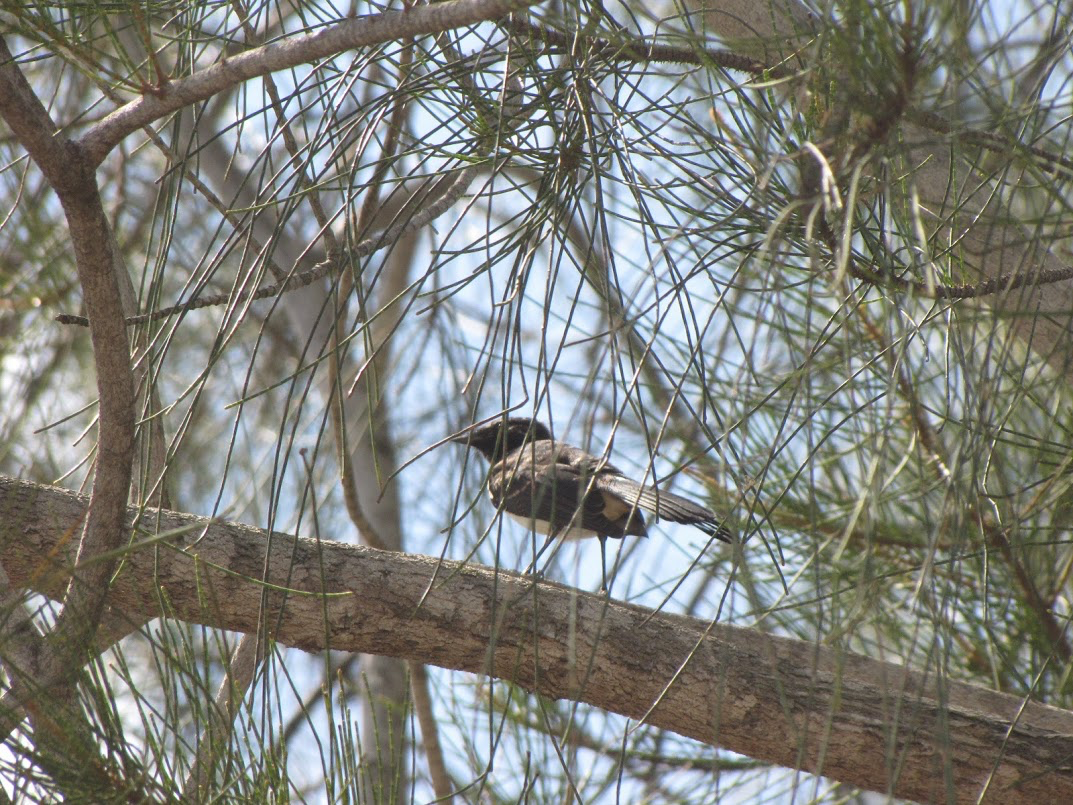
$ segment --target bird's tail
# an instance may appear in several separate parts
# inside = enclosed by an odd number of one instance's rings
[[[684,497],[652,487],[644,487],[622,476],[611,479],[607,479],[615,492],[628,502],[659,518],[682,524],[693,525],[711,536],[724,542],[731,543],[736,539],[734,532],[725,524],[725,520],[713,511]]]

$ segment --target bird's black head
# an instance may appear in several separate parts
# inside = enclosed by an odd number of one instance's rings
[[[548,440],[552,438],[549,429],[536,419],[512,417],[505,420],[497,419],[487,424],[453,437],[451,441],[468,445],[478,450],[490,460],[494,461],[530,441]]]

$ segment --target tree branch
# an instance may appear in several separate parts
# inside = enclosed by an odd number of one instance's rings
[[[1073,714],[974,686],[801,641],[764,635],[752,630],[674,616],[485,568],[273,533],[270,541],[259,529],[176,513],[144,510],[141,522],[159,524],[159,535],[138,530],[109,601],[135,615],[160,616],[160,603],[167,600],[170,616],[217,628],[253,633],[266,622],[276,624],[275,640],[310,652],[331,649],[389,655],[506,679],[549,697],[577,700],[764,761],[815,772],[852,785],[917,800],[986,798],[1006,802],[1073,800]],[[50,596],[62,592],[71,556],[59,537],[86,513],[85,497],[0,476],[0,559],[13,581]],[[261,612],[264,587],[250,578],[273,584],[274,612]],[[893,769],[883,758],[899,758]]]
[[[93,165],[98,165],[121,140],[141,127],[192,104],[200,102],[253,78],[355,49],[394,40],[426,35],[502,17],[533,4],[537,0],[449,0],[445,2],[348,19],[306,35],[293,37],[245,52],[233,57],[225,57],[210,67],[181,79],[169,81],[111,113],[88,131],[80,142]]]
[[[119,287],[113,266],[112,233],[104,212],[94,170],[80,146],[55,134],[58,128],[29,85],[4,41],[0,38],[0,114],[47,179],[62,204],[69,229],[80,284],[89,318],[99,399],[98,450],[90,505],[83,530],[80,522],[70,527],[82,530],[76,562],[79,569],[66,591],[63,611],[49,637],[56,650],[55,663],[46,676],[60,675],[80,666],[89,649],[103,610],[115,559],[103,562],[98,558],[119,546],[130,487],[134,457],[135,401],[133,373]]]

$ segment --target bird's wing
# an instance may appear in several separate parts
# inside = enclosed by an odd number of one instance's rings
[[[587,486],[591,482],[590,499],[600,493],[607,516],[612,521],[625,523],[631,512],[640,517],[639,509],[669,521],[692,525],[720,540],[729,543],[734,541],[734,534],[715,512],[682,496],[659,490],[651,486],[644,486],[626,477],[617,467],[579,449],[571,446],[542,442],[543,459],[553,454],[557,465],[565,465],[585,479],[583,483]]]
[[[518,461],[503,461],[490,473],[489,489],[493,498],[505,511],[519,517],[548,523],[549,532],[567,531],[573,536],[593,535],[619,537],[627,535],[646,536],[643,515],[631,504],[626,504],[615,494],[599,489],[591,471],[599,462],[565,460],[561,454],[536,454],[523,454]]]
[[[733,532],[726,527],[719,516],[711,510],[684,497],[652,487],[643,486],[613,470],[598,473],[596,483],[597,489],[617,495],[629,508],[635,506],[660,518],[679,523],[693,525],[711,536],[728,543],[733,541]]]

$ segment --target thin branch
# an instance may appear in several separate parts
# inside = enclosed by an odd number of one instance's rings
[[[955,139],[985,148],[996,153],[1010,157],[1020,153],[1027,153],[1043,161],[1051,164],[1051,171],[1057,175],[1062,169],[1073,175],[1073,159],[1040,147],[1012,141],[992,132],[958,126],[954,126],[941,116],[929,111],[917,110],[907,110],[906,117],[918,125],[941,133],[950,135]]]
[[[578,36],[576,32],[568,34],[519,18],[511,20],[504,26],[514,34],[547,44],[558,51],[572,52],[580,48],[590,57],[630,63],[665,63],[704,66],[713,65],[725,69],[776,80],[790,78],[799,72],[784,64],[767,63],[744,54],[729,50],[703,47],[681,47],[663,44],[621,33],[616,41],[593,37]],[[910,109],[903,103],[905,117],[924,127],[1007,156],[1025,152],[1051,164],[1053,172],[1058,173],[1062,169],[1073,174],[1073,159],[1043,148],[1011,141],[992,132],[952,126],[949,121],[931,111]],[[893,117],[885,107],[882,118]]]
[[[168,81],[110,114],[90,129],[80,141],[91,165],[97,166],[122,139],[147,124],[260,76],[332,56],[350,50],[379,44],[389,41],[426,35],[502,17],[534,4],[537,0],[446,0],[446,2],[417,6],[404,10],[348,19],[306,35],[293,37],[229,57],[222,57],[218,63],[185,78]]]
[[[348,515],[366,544],[384,550],[391,550],[393,545],[384,538],[374,524],[366,515],[360,499],[352,454],[346,444],[346,398],[342,391],[340,346],[346,331],[345,318],[355,287],[352,272],[343,272],[339,285],[339,297],[342,301],[333,324],[329,357],[329,404],[332,408],[331,421],[332,431],[340,464],[340,480],[345,505]],[[360,234],[368,231],[380,208],[381,186],[393,163],[408,108],[409,95],[403,90],[410,76],[414,46],[411,41],[404,44],[399,66],[399,80],[395,91],[399,96],[393,104],[387,123],[384,143],[370,179],[355,226],[355,231]],[[360,318],[366,320],[364,289],[359,281],[357,297]]]
[[[851,255],[849,264],[850,272],[856,278],[873,284],[890,286],[905,291],[912,291],[925,298],[954,299],[979,298],[999,293],[1004,293],[1028,286],[1035,287],[1061,282],[1073,279],[1073,267],[1066,267],[1050,269],[1033,269],[1005,274],[975,283],[956,285],[945,285],[881,274],[862,267]]]
[[[1063,664],[1067,666],[1073,655],[1073,646],[1070,642],[1068,632],[1069,620],[1057,614],[1053,606],[1044,599],[1034,579],[1028,571],[1020,557],[1014,550],[1004,529],[977,513],[973,513],[975,518],[981,525],[990,545],[997,548],[1010,569],[1022,594],[1025,606],[1033,613],[1042,628],[1051,647]]]
[[[1073,649],[1067,635],[1067,629],[1041,595],[1034,581],[1019,558],[1014,552],[1004,531],[998,528],[974,506],[968,514],[979,523],[988,537],[989,544],[998,548],[1017,582],[1026,605],[1033,613],[1041,625],[1052,648],[1066,664],[1073,655]],[[954,477],[950,470],[951,461],[936,430],[930,423],[916,391],[902,367],[894,362],[890,372],[895,376],[900,395],[908,404],[910,422],[919,439],[920,448],[926,460],[935,467],[937,480],[944,484],[950,483]],[[872,339],[883,348],[882,352],[890,354],[880,329],[871,320],[865,311],[861,311],[860,319]],[[837,242],[829,224],[822,217],[818,229],[832,255],[836,254]],[[855,262],[850,254],[849,259],[850,273],[860,280],[863,272],[855,268]],[[1010,288],[1019,287],[1019,277],[1007,280]],[[989,285],[990,280],[979,285]],[[1073,268],[1069,272],[1073,277]]]
[[[428,673],[424,664],[417,661],[408,662],[414,707],[420,726],[429,774],[438,803],[449,805],[453,802],[453,796],[457,788],[447,769],[439,736],[438,724],[433,707]]]
[[[782,64],[768,64],[743,54],[728,50],[703,47],[677,47],[630,36],[623,31],[618,41],[567,34],[515,17],[503,26],[515,34],[543,42],[567,53],[582,49],[588,58],[637,63],[668,63],[705,66],[712,65],[727,69],[775,79],[788,78],[797,72]]]

